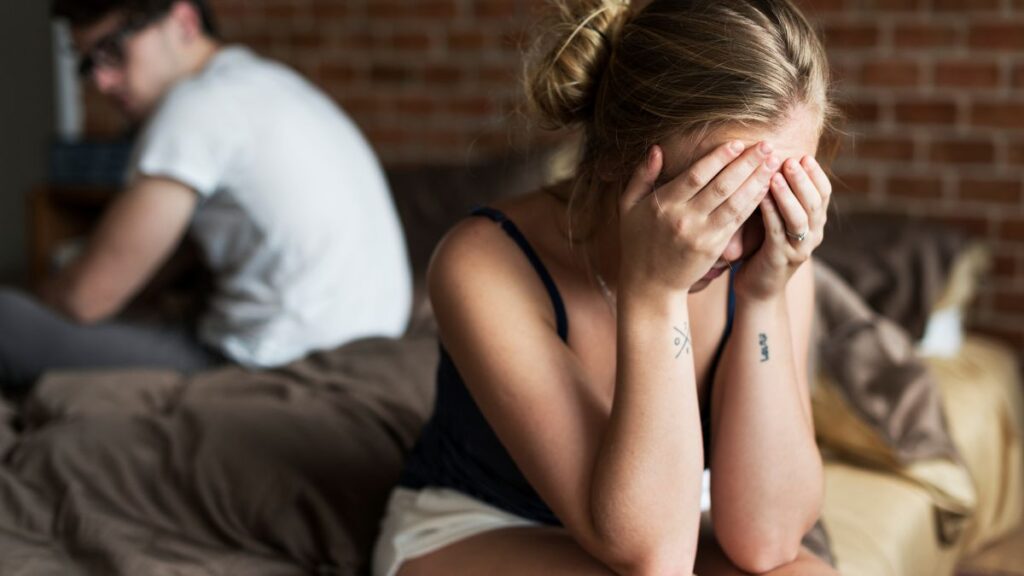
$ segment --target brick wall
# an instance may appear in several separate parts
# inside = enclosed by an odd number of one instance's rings
[[[990,243],[995,255],[993,275],[983,284],[971,321],[974,327],[1009,339],[1024,353],[1024,0],[804,0],[824,32],[842,100],[850,118],[850,136],[834,168],[846,185],[838,201],[841,210],[872,209],[938,220]]]
[[[333,96],[360,125],[387,164],[431,161],[458,162],[521,145],[526,137],[519,104],[520,46],[528,43],[526,24],[541,2],[516,0],[211,0],[227,40],[248,44],[264,54],[291,64]],[[95,133],[107,133],[119,123],[101,103],[89,101],[98,111],[88,128]]]
[[[1004,337],[1024,350],[1024,0],[801,0],[825,34],[852,132],[835,167],[844,185],[836,203],[843,210],[870,208],[937,219],[991,243],[996,255],[994,274],[984,285],[972,320],[975,326]],[[520,47],[530,39],[529,32],[541,0],[212,0],[226,36],[297,67],[341,103],[365,131],[386,163],[460,162],[518,146],[538,135],[527,132],[516,110],[519,96]],[[108,132],[118,124],[92,97],[89,129],[94,133]]]

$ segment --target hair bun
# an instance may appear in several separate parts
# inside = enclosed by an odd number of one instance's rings
[[[545,126],[554,129],[571,126],[590,117],[598,85],[612,51],[612,47],[629,7],[629,0],[556,0],[557,16],[554,22],[542,36],[539,48],[527,69],[526,92],[531,106]]]

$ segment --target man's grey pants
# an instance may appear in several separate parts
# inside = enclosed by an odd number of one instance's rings
[[[188,373],[224,362],[221,356],[198,342],[195,336],[183,327],[174,327],[112,322],[86,326],[75,323],[46,307],[32,297],[18,291],[0,288],[0,393],[17,394],[24,392],[47,370],[57,369],[136,367],[169,368]]]

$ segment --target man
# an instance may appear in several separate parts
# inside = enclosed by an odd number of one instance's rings
[[[0,383],[7,387],[28,384],[48,368],[162,366],[192,371],[226,360],[254,367],[276,366],[365,335],[399,335],[405,327],[411,303],[411,282],[400,224],[377,159],[355,126],[332,102],[289,68],[260,58],[244,48],[220,44],[205,0],[55,0],[53,16],[69,20],[83,75],[131,119],[144,123],[132,160],[128,185],[105,212],[84,253],[53,280],[40,303],[10,289],[0,293]],[[110,322],[172,253],[186,232],[193,236],[215,278],[215,288],[196,332]]]

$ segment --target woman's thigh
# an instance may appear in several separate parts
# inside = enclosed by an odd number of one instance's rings
[[[558,574],[568,576],[615,576],[613,572],[582,549],[564,529],[541,527],[515,527],[488,531],[447,546],[437,551],[405,562],[396,576],[449,576],[486,574],[496,576],[510,575],[521,576]]]
[[[509,575],[522,576],[555,574],[570,576],[614,576],[614,572],[586,552],[563,529],[542,527],[517,527],[489,531],[455,543],[434,552],[405,562],[396,576],[449,576],[486,574],[497,576]],[[697,576],[739,576],[748,574],[734,567],[716,542],[705,534],[699,545],[695,569]],[[805,548],[801,548],[799,555],[794,561],[769,572],[764,576],[840,576],[837,571]]]

